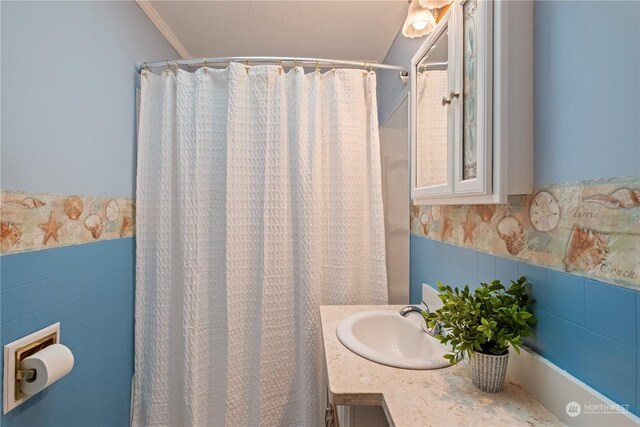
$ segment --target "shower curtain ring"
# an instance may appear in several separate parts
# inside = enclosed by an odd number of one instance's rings
[[[245,68],[247,75],[249,72],[249,68],[250,70],[249,64],[249,60],[247,57],[245,60]]]
[[[335,77],[336,68],[335,67],[335,62],[332,62],[332,73]]]
[[[319,75],[320,74],[319,59],[316,60],[316,65],[315,70],[317,75]]]
[[[203,58],[204,65],[203,70],[205,71],[203,71],[205,75],[207,75],[208,65],[208,63],[207,58]]]

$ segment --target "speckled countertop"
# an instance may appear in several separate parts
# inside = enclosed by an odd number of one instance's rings
[[[508,380],[502,393],[492,394],[479,391],[472,385],[470,367],[466,361],[452,367],[435,370],[409,370],[385,366],[368,360],[350,351],[336,337],[336,328],[340,321],[349,315],[361,311],[376,309],[397,310],[403,306],[321,306],[322,328],[331,402],[337,405],[379,405],[383,407],[391,426],[405,427],[432,426],[555,426],[564,425],[559,419],[522,388]]]

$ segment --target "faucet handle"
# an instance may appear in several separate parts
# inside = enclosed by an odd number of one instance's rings
[[[425,322],[421,323],[421,329],[426,333],[434,337],[438,335],[442,335],[444,331],[444,329],[440,323],[436,321],[434,328],[429,328],[428,324]]]
[[[434,328],[429,328],[425,318],[425,322],[421,325],[422,330],[432,336],[441,335],[444,331],[442,325],[438,322],[435,323]],[[430,310],[428,304],[423,300],[421,300],[422,304],[426,307],[425,308],[426,313],[430,313]]]

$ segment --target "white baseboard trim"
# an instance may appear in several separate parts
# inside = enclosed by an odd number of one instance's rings
[[[535,398],[564,422],[571,426],[640,426],[640,418],[629,412],[621,406],[528,348],[522,348],[519,355],[511,350],[508,371],[509,378],[532,394]],[[569,410],[570,403],[573,408],[573,412]]]

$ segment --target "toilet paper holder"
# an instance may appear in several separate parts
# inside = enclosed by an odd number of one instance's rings
[[[21,362],[26,358],[53,344],[57,344],[59,336],[58,331],[54,331],[15,350],[15,383],[14,390],[16,401],[25,395],[20,388],[19,381],[30,381],[34,380],[37,374],[36,369],[28,369],[26,370],[20,369]]]
[[[6,414],[33,396],[25,394],[21,389],[21,385],[35,381],[38,374],[35,369],[26,369],[21,367],[22,362],[28,357],[54,344],[60,344],[60,323],[58,322],[12,342],[4,345],[3,351],[4,355],[2,389],[3,387],[2,400],[2,413]]]

